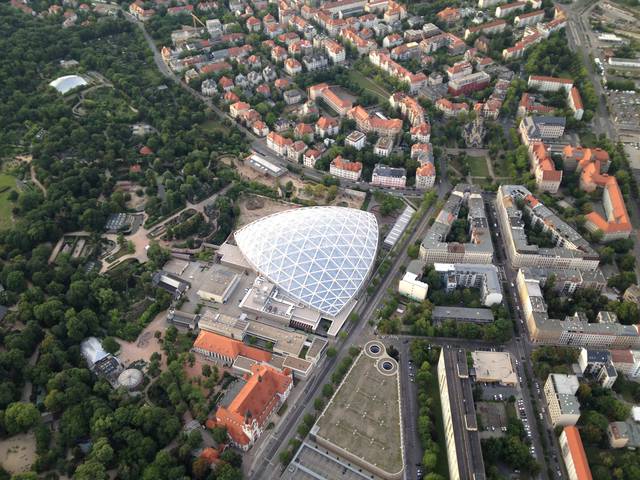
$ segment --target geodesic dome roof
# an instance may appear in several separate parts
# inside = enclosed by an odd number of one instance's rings
[[[360,289],[374,264],[378,241],[378,225],[374,215],[360,210],[341,207],[307,207],[280,212],[257,220],[238,230],[235,234],[236,243],[247,260],[257,272],[266,277],[286,294],[323,313],[333,316],[338,314]]]
[[[77,87],[87,85],[87,81],[82,77],[78,75],[69,75],[65,76],[59,77],[58,78],[49,83],[49,85],[57,90],[61,93],[64,94],[73,89]]]

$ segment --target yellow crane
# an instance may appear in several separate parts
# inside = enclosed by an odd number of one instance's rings
[[[193,13],[191,13],[191,16],[193,20],[193,28],[196,28],[196,21],[204,28],[206,29],[206,26],[204,22],[197,16]]]

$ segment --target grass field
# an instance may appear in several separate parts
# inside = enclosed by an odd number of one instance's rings
[[[212,133],[218,132],[222,132],[222,133],[226,132],[230,129],[224,126],[219,120],[208,120],[201,124],[201,128],[206,131]]]
[[[12,218],[12,213],[13,203],[8,198],[11,191],[16,189],[16,180],[13,176],[5,174],[0,174],[0,191],[3,191],[0,194],[0,229],[8,228],[13,223]]]
[[[486,177],[490,174],[484,157],[475,157],[467,156],[467,165],[469,165],[470,175],[476,177]]]
[[[366,91],[378,97],[381,102],[388,100],[391,94],[383,88],[372,80],[365,76],[360,72],[356,70],[349,70],[349,76],[350,80],[356,83],[360,86]]]

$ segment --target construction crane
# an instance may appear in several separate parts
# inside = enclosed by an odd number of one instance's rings
[[[196,21],[204,28],[206,29],[206,26],[204,22],[198,17],[193,13],[191,13],[191,16],[193,20],[193,28],[197,28],[196,25]]]

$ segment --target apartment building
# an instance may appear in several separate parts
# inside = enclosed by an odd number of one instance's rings
[[[484,89],[491,83],[491,76],[484,71],[481,71],[453,79],[448,82],[448,90],[450,94],[455,96],[465,94]]]
[[[331,39],[326,39],[324,43],[325,52],[333,64],[339,64],[345,61],[346,56],[346,52],[344,47],[337,42]]]
[[[528,149],[531,165],[531,170],[535,177],[537,186],[540,191],[547,191],[551,193],[556,193],[560,186],[563,174],[562,170],[557,170],[546,146],[541,142],[531,142]]]
[[[345,139],[345,145],[350,146],[358,150],[362,150],[366,143],[366,134],[357,130],[353,130]]]
[[[602,202],[605,214],[604,216],[594,211],[587,214],[585,227],[591,232],[602,231],[604,241],[628,238],[633,229],[621,190],[615,176],[610,176],[605,173],[608,169],[610,161],[608,153],[600,149],[588,149],[566,145],[563,150],[563,157],[567,162],[568,168],[575,168],[576,172],[580,173],[580,188],[585,191],[592,192],[599,188],[603,188],[603,195]]]
[[[463,102],[453,102],[445,98],[439,98],[435,103],[436,108],[444,113],[445,117],[455,117],[461,114],[469,113],[470,109],[468,104]]]
[[[516,12],[524,10],[527,3],[520,1],[517,2],[501,5],[496,8],[495,13],[495,18],[503,18],[507,16]]]
[[[352,162],[344,159],[339,155],[332,160],[330,166],[330,174],[342,178],[353,181],[358,181],[360,178],[362,170],[362,162]]]
[[[622,325],[618,323],[590,323],[585,314],[576,312],[573,316],[568,316],[563,320],[551,319],[548,314],[547,309],[540,286],[541,282],[525,269],[520,269],[516,278],[518,294],[530,337],[533,343],[560,345],[582,346],[587,348],[602,349],[640,349],[640,334],[638,325]]]
[[[497,267],[494,265],[472,264],[467,264],[457,263],[453,264],[435,263],[434,266],[435,271],[439,273],[443,279],[447,292],[451,292],[457,288],[479,288],[481,295],[482,304],[486,306],[500,305],[504,299]]]
[[[429,288],[428,284],[418,280],[418,275],[410,272],[406,272],[403,278],[399,281],[398,292],[402,295],[416,301],[422,301],[426,298]]]
[[[327,83],[322,83],[309,87],[308,91],[308,95],[311,100],[321,100],[323,101],[340,116],[345,116],[353,106],[350,100],[341,98]]]
[[[530,25],[534,25],[540,22],[544,19],[544,10],[538,10],[530,12],[517,15],[514,20],[514,26],[518,28],[522,28]]]
[[[592,476],[586,454],[581,439],[579,431],[575,426],[566,426],[560,436],[559,441],[562,455],[568,474],[570,480],[592,480]]]
[[[599,264],[599,256],[582,236],[537,199],[524,186],[512,185],[501,185],[498,190],[496,199],[498,218],[503,235],[502,239],[504,243],[508,259],[514,267],[533,267],[565,269],[595,270]],[[536,245],[528,243],[523,215],[529,215],[531,224],[537,224],[550,233],[557,245],[552,248],[542,248]],[[520,201],[523,206],[519,207]]]
[[[292,140],[272,131],[267,136],[267,147],[278,154],[282,156],[286,156],[288,152],[289,147],[293,144],[293,140]]]
[[[504,19],[499,19],[497,20],[491,21],[474,27],[470,27],[465,30],[464,40],[468,40],[471,36],[477,34],[481,34],[490,35],[495,33],[499,33],[505,30],[507,23]]]
[[[640,377],[640,351],[636,350],[623,349],[619,350],[614,349],[610,351],[612,363],[617,371],[631,378],[635,378]]]
[[[403,168],[392,167],[382,164],[376,164],[373,171],[372,176],[371,185],[389,188],[405,188],[406,184],[406,170]]]
[[[412,126],[421,125],[419,124],[427,123],[426,113],[424,109],[416,99],[401,92],[397,92],[390,96],[389,101],[391,106],[400,110],[403,116],[407,118]]]
[[[569,91],[567,98],[567,102],[574,114],[574,118],[577,120],[581,120],[583,116],[584,112],[584,108],[580,93],[574,85]]]
[[[528,88],[534,88],[543,92],[556,92],[563,89],[568,94],[573,86],[573,81],[569,79],[555,77],[534,75],[530,75],[528,79]]]
[[[489,225],[480,188],[474,185],[458,184],[454,188],[449,197],[422,241],[420,248],[420,257],[426,264],[441,263],[458,263],[489,264],[493,263],[493,246],[490,236]],[[458,216],[460,209],[463,204],[467,206],[468,212],[467,218],[470,241],[466,243],[447,242],[447,237],[454,221]]]
[[[559,425],[562,426],[575,425],[580,417],[580,403],[575,395],[579,386],[579,382],[576,375],[571,375],[551,373],[547,379],[544,386],[544,392],[549,414],[554,428]]]
[[[442,348],[440,354],[437,369],[442,413],[445,433],[449,478],[453,480],[485,480],[486,477],[473,396],[467,361],[466,350]]]
[[[469,75],[473,72],[473,67],[469,61],[465,60],[454,63],[451,67],[447,67],[446,71],[449,80],[452,80]]]
[[[436,176],[436,170],[434,164],[430,162],[426,162],[419,166],[416,170],[415,187],[418,189],[428,190],[433,188],[435,184]]]
[[[358,105],[347,112],[347,117],[355,121],[359,130],[366,133],[372,132],[377,134],[380,136],[388,136],[392,137],[401,133],[402,131],[402,120],[398,119],[388,119],[379,113],[370,113],[364,108]]]
[[[534,142],[543,142],[557,139],[563,135],[566,123],[565,117],[541,116],[526,116],[521,121],[519,125],[519,133],[524,144],[528,146]]]
[[[394,144],[393,140],[389,137],[380,137],[374,145],[373,152],[376,155],[382,157],[388,157],[392,154]]]
[[[504,61],[515,59],[522,58],[527,50],[538,43],[539,43],[545,38],[541,33],[535,32],[530,33],[530,34],[523,36],[523,38],[515,43],[512,47],[505,48],[502,52],[502,56]]]
[[[311,168],[315,168],[316,163],[321,157],[321,153],[317,150],[313,149],[309,149],[304,152],[303,157],[303,163],[305,167]]]

